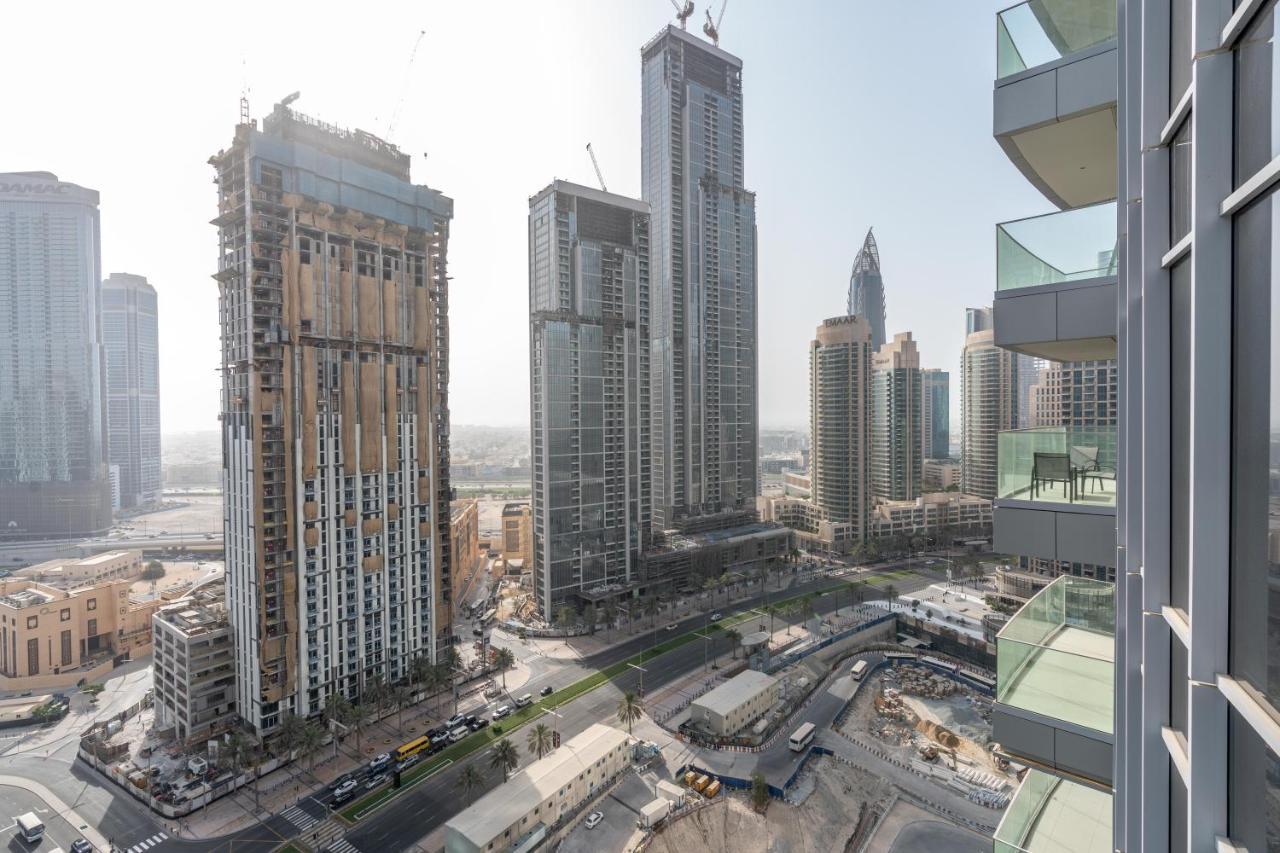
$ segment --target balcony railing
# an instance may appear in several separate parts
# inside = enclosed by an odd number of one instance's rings
[[[1001,629],[997,637],[997,702],[1109,735],[1113,731],[1115,606],[1113,584],[1067,575],[1059,577],[1038,593]]]
[[[999,434],[997,458],[997,498],[1057,503],[1079,506],[1114,507],[1116,503],[1116,428],[1043,427],[1023,430],[1004,431]]]
[[[1075,853],[1109,853],[1113,850],[1111,797],[1104,792],[1032,769],[1027,774],[1000,822],[995,834],[993,850],[997,853],[1039,853],[1043,851],[1071,850]]]
[[[997,224],[997,291],[1049,284],[1085,280],[1116,275],[1116,202],[1110,201],[1093,205]]]
[[[1117,34],[1117,5],[1115,0],[1027,0],[997,14],[997,78],[1001,78],[1060,59],[1074,53],[1115,38]]]

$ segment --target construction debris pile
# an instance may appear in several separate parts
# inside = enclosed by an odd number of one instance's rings
[[[924,667],[909,665],[902,665],[895,668],[900,690],[908,694],[933,698],[947,698],[961,689],[959,684],[954,680],[935,673]]]

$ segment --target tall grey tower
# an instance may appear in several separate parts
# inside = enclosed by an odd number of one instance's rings
[[[893,501],[913,500],[920,494],[922,477],[922,377],[918,350],[910,332],[896,334],[893,339],[871,355],[872,364],[870,401],[871,411],[871,477],[872,491],[875,498]]]
[[[161,467],[160,410],[158,376],[158,310],[156,293],[145,277],[123,273],[113,273],[102,283],[102,332],[105,357],[105,387],[108,457],[110,464],[119,467],[119,488],[122,508],[156,504],[161,498]]]
[[[650,534],[649,303],[649,214],[644,202],[557,180],[529,200],[529,274],[533,483],[533,577],[538,610],[548,622],[562,605],[576,606],[634,579]]]
[[[737,57],[670,25],[642,48],[642,197],[651,206],[652,307],[653,495],[655,525],[669,529],[692,517],[723,514],[727,525],[753,515],[757,484],[757,310],[755,196],[744,187],[742,64]],[[717,524],[716,520],[703,518],[697,525]]]
[[[810,469],[813,499],[825,520],[853,524],[857,540],[864,538],[871,508],[872,478],[870,461],[872,433],[870,396],[871,392],[873,353],[870,346],[870,325],[865,318],[850,315],[827,319],[817,329],[810,347],[810,419],[811,441]]]
[[[886,307],[878,248],[872,230],[869,229],[860,250],[855,257],[850,278],[847,303],[847,314],[865,317],[871,326],[873,352],[877,352],[886,343],[885,320]]]
[[[35,538],[99,532],[111,524],[111,496],[104,451],[100,325],[100,256],[98,191],[63,182],[48,172],[0,173],[0,538]]]

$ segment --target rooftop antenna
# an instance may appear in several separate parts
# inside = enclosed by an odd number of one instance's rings
[[[595,156],[591,143],[590,142],[586,144],[586,149],[589,154],[599,182],[603,192],[608,192],[603,176]]]
[[[410,73],[420,45],[426,31],[422,29],[419,33],[411,52],[406,69],[404,82],[400,96],[395,106],[387,127],[385,137],[389,140],[397,122],[401,109],[406,98],[410,82]]]
[[[728,0],[723,0],[719,15],[713,23],[709,9],[705,11],[706,17],[706,21],[703,26],[703,31],[712,41],[714,45],[718,47],[720,27],[727,4]]]
[[[694,11],[694,3],[690,0],[686,0],[682,4],[676,0],[669,0],[676,11],[676,16],[682,30],[686,30],[687,21],[692,15]]]

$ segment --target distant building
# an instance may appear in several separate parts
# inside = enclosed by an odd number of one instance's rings
[[[871,416],[870,462],[872,494],[877,500],[912,500],[922,491],[921,451],[922,447],[922,377],[918,350],[910,332],[897,334],[872,355],[871,390],[870,396]]]
[[[527,563],[531,560],[533,536],[532,511],[529,503],[506,503],[503,508],[501,517],[502,529],[501,533],[502,557],[508,561],[519,559]]]
[[[532,850],[545,840],[560,823],[631,765],[631,738],[623,730],[596,723],[540,759],[517,771],[505,782],[450,819],[445,825],[444,853],[494,853]]]
[[[48,561],[13,571],[14,576],[57,585],[96,585],[116,580],[138,578],[144,567],[142,550],[121,550],[105,552],[82,558],[61,558]]]
[[[870,326],[872,351],[877,352],[887,343],[886,330],[886,304],[878,250],[872,229],[868,229],[862,245],[854,260],[850,278],[847,305],[847,314],[865,317]]]
[[[153,614],[155,728],[162,731],[172,729],[178,742],[189,749],[233,727],[236,719],[236,697],[233,637],[225,606],[223,584],[212,584],[201,589],[192,596],[165,607]]]
[[[762,672],[747,669],[703,695],[693,700],[689,707],[689,721],[692,726],[716,737],[727,738],[733,736],[762,716],[778,701],[781,695],[781,684],[777,678]]]
[[[807,472],[788,471],[783,474],[783,483],[784,495],[790,497],[798,497],[806,499],[812,499],[812,478]]]
[[[1036,383],[1031,386],[1029,396],[1031,415],[1029,427],[1063,426],[1089,430],[1097,429],[1112,430],[1116,427],[1117,404],[1117,362],[1113,359],[1102,361],[1070,362],[1047,362],[1039,371]]]
[[[950,433],[949,425],[950,403],[949,393],[950,387],[950,377],[948,372],[940,369],[927,369],[922,371],[921,421],[922,455],[923,460],[936,459],[945,459],[950,455]]]
[[[828,319],[818,329],[810,347],[810,380],[811,476],[814,502],[825,518],[834,522],[851,524],[858,531],[865,525],[871,502],[871,474],[869,462],[871,437],[870,400],[872,357],[870,324],[863,316],[845,316]]]
[[[532,509],[534,546],[530,548],[537,610],[547,619],[564,605],[579,606],[581,589],[630,582],[638,575],[640,553],[648,546],[652,521],[650,415],[650,306],[649,207],[644,202],[557,180],[529,200],[529,293],[533,471]]]
[[[990,530],[992,522],[992,502],[987,499],[961,493],[927,493],[914,500],[880,502],[874,508],[870,525],[872,535],[877,538],[936,531],[948,526],[966,531]]]
[[[0,495],[0,537],[18,539],[97,534],[110,527],[112,516],[103,411],[98,191],[61,181],[49,172],[0,173]]]
[[[643,556],[641,577],[635,586],[643,594],[699,590],[704,578],[718,578],[725,574],[749,578],[757,577],[762,571],[771,571],[781,567],[788,556],[790,547],[790,532],[781,525],[759,521],[729,527],[693,533],[669,531]],[[624,589],[610,588],[587,590],[584,594],[593,602],[622,596]]]
[[[161,460],[158,337],[158,311],[156,293],[145,277],[123,273],[112,273],[102,284],[102,324],[105,359],[105,398],[108,457],[111,464],[119,466],[119,506],[124,509],[157,504],[161,498]]]
[[[943,458],[925,460],[922,465],[924,487],[926,491],[944,491],[954,486],[958,488],[961,482],[961,464],[955,460]]]
[[[961,360],[962,382],[962,474],[961,491],[992,500],[997,494],[997,452],[1000,432],[1017,428],[1019,415],[1018,386],[1018,354],[997,347],[994,343],[994,331],[989,328],[974,332],[966,337]],[[979,309],[969,309],[971,320]]]
[[[451,572],[453,588],[453,600],[456,606],[461,604],[464,589],[470,581],[480,562],[479,547],[479,513],[478,502],[473,499],[464,499],[451,502],[451,542],[453,549],[454,565]]]

